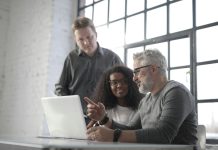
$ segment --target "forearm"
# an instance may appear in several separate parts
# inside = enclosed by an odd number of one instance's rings
[[[124,130],[129,130],[138,129],[133,127],[132,127],[121,124],[118,123],[114,121],[110,118],[109,119],[104,125],[106,127],[113,129],[117,129],[118,128]]]
[[[70,58],[69,60],[67,56],[67,60],[66,58],[63,69],[59,80],[58,83],[55,84],[55,94],[59,96],[71,95],[68,86],[69,88],[69,83],[72,82],[72,77],[71,77],[73,73],[71,72],[70,65]]]
[[[135,142],[137,142],[136,137],[135,130],[122,130],[122,132],[118,140],[120,142],[137,143]]]
[[[57,96],[61,96],[70,95],[69,92],[70,91],[66,88],[65,88],[60,84],[56,84],[55,87],[55,93]]]
[[[111,121],[113,120],[109,118],[109,119],[106,124],[104,124],[105,127],[112,128],[113,121]]]

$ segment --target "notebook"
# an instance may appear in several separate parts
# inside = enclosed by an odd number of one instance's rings
[[[51,135],[47,136],[51,138],[53,137],[56,138],[66,138],[83,139],[87,139],[86,132],[86,126],[85,122],[81,103],[80,98],[78,95],[73,95],[69,96],[63,96],[49,97],[45,97],[41,98],[41,101],[48,127],[49,133]]]

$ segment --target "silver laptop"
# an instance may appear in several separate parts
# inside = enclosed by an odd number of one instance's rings
[[[43,108],[48,127],[49,133],[50,135],[47,137],[62,138],[68,138],[83,139],[87,139],[86,132],[86,126],[85,122],[82,108],[80,98],[78,95],[73,95],[71,96],[65,96],[49,97],[45,97],[41,98],[41,101]]]

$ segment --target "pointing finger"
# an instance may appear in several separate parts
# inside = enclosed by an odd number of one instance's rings
[[[89,104],[93,104],[91,105],[99,106],[97,104],[87,97],[84,97],[84,100]]]

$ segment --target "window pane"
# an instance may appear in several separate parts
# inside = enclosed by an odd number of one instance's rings
[[[166,0],[147,0],[147,8],[150,8],[161,4],[166,3]]]
[[[144,0],[137,0],[137,3],[136,0],[127,0],[127,15],[130,15],[134,13],[139,12],[144,10]]]
[[[190,90],[190,69],[188,68],[182,68],[184,69],[179,69],[171,70],[170,73],[170,78],[171,80],[175,80],[183,84]]]
[[[149,11],[147,13],[147,29],[146,31],[147,39],[163,35],[165,35],[167,30],[166,23],[167,23],[166,20],[166,13],[167,11],[165,6],[163,7]]]
[[[197,30],[196,36],[197,34],[197,61],[199,62],[211,60],[218,59],[218,26],[214,26],[216,27],[205,28],[207,29]]]
[[[123,62],[124,62],[124,48],[122,47],[118,47],[116,48],[112,48],[113,51],[120,57]]]
[[[108,36],[109,38],[108,29],[106,25],[105,26],[97,27],[96,29],[97,35],[97,39],[101,47],[107,47],[105,48],[109,47],[109,42],[108,44],[109,39]]]
[[[124,17],[125,13],[125,0],[110,0],[110,8],[109,15],[110,19],[109,20],[111,21],[119,18]]]
[[[111,46],[109,47],[113,47],[122,46],[124,45],[124,20],[120,20],[122,21],[119,21],[109,24],[109,36],[110,34],[109,41]]]
[[[142,52],[144,49],[144,47],[138,47],[134,48],[131,48],[127,50],[127,65],[128,67],[133,69],[133,54],[137,53],[138,52]]]
[[[152,44],[150,45],[146,45],[146,48],[144,49],[158,49],[165,57],[168,63],[168,46],[167,42],[163,42],[163,43]]]
[[[218,17],[217,13],[214,12],[217,12],[218,5],[218,1],[216,0],[196,0],[196,25],[198,26],[214,22],[217,22],[218,21]]]
[[[218,138],[218,116],[217,118],[218,110],[218,103],[199,103],[198,106],[198,124],[202,124],[206,126],[206,133],[207,131],[206,136],[209,138],[214,138],[214,137]]]
[[[93,3],[93,0],[79,0],[78,3],[79,1],[80,8],[91,4]]]
[[[95,5],[94,6],[94,22],[95,26],[102,25],[102,24],[106,24],[107,22],[108,3],[107,2],[109,1],[105,0],[101,2],[100,2]]]
[[[190,0],[183,0],[171,4],[170,7],[170,31],[171,33],[187,29],[192,28],[192,1]]]
[[[127,19],[126,40],[127,43],[131,43],[140,41],[144,40],[144,13],[128,18]],[[137,27],[136,25],[137,23]]]
[[[198,94],[197,98],[200,99],[214,99],[218,98],[218,94],[217,90],[218,80],[218,63],[213,64],[198,66],[197,69],[197,88]]]
[[[86,8],[81,11],[80,12],[79,16],[84,16],[89,18],[92,19],[92,9],[93,11],[92,7],[93,6],[89,7]]]
[[[179,66],[190,65],[190,39],[188,38],[183,38],[185,39],[174,40],[170,42],[170,51],[171,49],[170,56],[170,66],[173,67]]]

